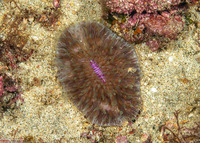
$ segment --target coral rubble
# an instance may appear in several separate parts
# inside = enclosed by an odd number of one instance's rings
[[[154,51],[159,48],[151,48],[155,46],[160,47],[162,42],[166,42],[169,39],[176,39],[177,35],[182,31],[185,25],[185,21],[183,13],[188,4],[195,4],[199,1],[195,0],[186,1],[182,0],[102,0],[104,5],[110,10],[105,11],[109,13],[116,19],[112,21],[112,27],[114,31],[119,31],[126,40],[132,42],[136,42],[145,41],[151,44],[150,49]],[[109,20],[109,16],[105,14],[104,17],[107,20]],[[156,43],[148,42],[153,40],[158,42]],[[151,45],[155,43],[157,45]]]

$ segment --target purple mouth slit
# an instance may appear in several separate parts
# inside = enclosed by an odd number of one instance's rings
[[[103,82],[106,82],[105,76],[103,74],[101,70],[96,63],[92,60],[90,60],[90,62],[91,66],[96,74],[101,78]]]

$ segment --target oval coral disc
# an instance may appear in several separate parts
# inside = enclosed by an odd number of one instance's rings
[[[126,120],[130,121],[136,118],[142,107],[142,102],[140,92],[140,69],[136,53],[130,45],[106,27],[101,24],[94,22],[83,22],[79,24],[71,26],[65,30],[61,35],[58,42],[56,62],[58,69],[58,79],[68,94],[71,100],[90,122],[103,126],[121,125]],[[130,68],[133,69],[131,73]]]

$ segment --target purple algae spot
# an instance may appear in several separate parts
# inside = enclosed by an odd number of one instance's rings
[[[118,126],[123,124],[126,120],[130,122],[138,117],[142,109],[142,101],[140,93],[140,68],[136,53],[133,47],[102,24],[94,22],[83,22],[72,26],[71,26],[64,30],[58,41],[56,57],[56,64],[58,68],[58,78],[61,84],[66,91],[70,99],[79,110],[83,113],[85,118],[92,123],[102,126]],[[130,68],[136,69],[133,72],[128,72]]]

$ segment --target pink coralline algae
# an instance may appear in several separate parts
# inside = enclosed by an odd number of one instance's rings
[[[110,6],[111,12],[116,12],[122,14],[129,14],[135,10],[138,13],[142,13],[143,11],[147,11],[145,12],[150,13],[167,9],[169,9],[171,6],[179,4],[183,1],[181,0],[108,0],[106,3],[109,8]]]
[[[53,3],[54,7],[57,9],[59,6],[59,0],[54,0]]]
[[[124,35],[124,38],[129,41],[137,41],[142,40],[151,36],[155,36],[154,37],[158,36],[162,36],[166,38],[174,39],[176,38],[178,33],[184,28],[184,23],[182,19],[182,16],[178,15],[170,15],[169,13],[165,12],[168,16],[167,16],[163,14],[160,15],[156,13],[154,14],[135,14],[133,17],[129,18],[125,24],[121,24],[121,30]],[[134,28],[135,28],[135,30],[131,30]]]
[[[145,28],[146,26],[148,31],[149,29],[150,33],[154,33],[160,35],[160,36],[164,36],[169,38],[173,38],[176,37],[177,33],[179,32],[183,29],[184,25],[182,19],[183,18],[179,15],[175,16],[167,17],[160,15],[153,15],[151,16],[144,21]]]
[[[16,86],[16,81],[10,77],[9,77],[6,75],[2,76],[0,76],[0,110],[1,114],[2,112],[7,110],[8,109],[15,107],[17,101],[19,98],[22,102],[24,101],[22,97],[21,96],[21,92],[19,90],[19,86]]]
[[[183,6],[188,3],[192,4],[196,4],[199,0],[186,0],[188,1],[180,0],[103,0],[103,2],[108,8],[111,15],[115,15],[115,19],[112,24],[114,25],[112,27],[115,31],[117,26],[117,28],[125,39],[130,42],[136,42],[145,41],[151,45],[155,43],[159,48],[160,44],[157,43],[161,43],[167,39],[176,39],[178,34],[182,31],[185,25],[184,17],[182,13],[185,7]],[[120,19],[120,17],[116,18],[117,15],[122,17],[123,14],[125,17]],[[150,48],[153,52],[156,48],[152,49],[150,46]],[[148,42],[149,40],[152,41],[152,37],[154,42]]]
[[[127,143],[127,141],[128,141],[126,136],[117,136],[115,140],[115,143]]]

